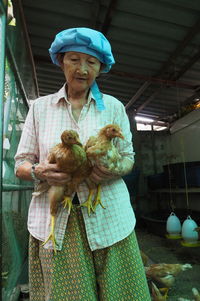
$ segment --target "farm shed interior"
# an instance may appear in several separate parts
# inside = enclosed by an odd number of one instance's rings
[[[3,158],[1,171],[3,180],[2,191],[2,240],[3,262],[2,287],[5,300],[9,300],[19,294],[19,284],[27,282],[27,258],[28,234],[26,228],[27,213],[33,187],[32,182],[21,181],[14,176],[14,157],[29,106],[35,98],[55,92],[62,86],[65,80],[60,69],[51,63],[48,50],[56,33],[64,29],[74,27],[91,27],[104,33],[111,43],[116,63],[108,74],[102,74],[98,80],[99,89],[104,93],[113,95],[124,104],[130,121],[135,151],[135,166],[131,175],[125,177],[131,196],[131,201],[139,220],[149,224],[150,219],[159,220],[158,213],[164,212],[160,220],[164,221],[173,209],[182,209],[184,218],[190,213],[195,215],[196,222],[200,223],[199,217],[200,207],[199,199],[200,191],[200,141],[199,137],[200,119],[200,7],[198,0],[189,1],[185,0],[122,0],[72,0],[46,1],[16,0],[8,3],[1,0],[0,11],[1,46],[0,57],[1,76],[0,81],[1,112],[2,118],[1,130],[2,134],[1,153]]]

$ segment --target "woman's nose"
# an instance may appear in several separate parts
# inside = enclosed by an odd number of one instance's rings
[[[79,74],[84,74],[84,75],[88,73],[88,67],[86,63],[84,62],[80,62],[79,66],[77,70],[77,72],[81,73]]]

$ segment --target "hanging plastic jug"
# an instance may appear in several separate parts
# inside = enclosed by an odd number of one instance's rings
[[[188,216],[186,220],[183,222],[182,229],[182,234],[183,240],[182,245],[191,247],[194,246],[199,246],[200,244],[198,241],[198,233],[194,229],[198,227],[195,221],[189,216]]]
[[[174,212],[171,212],[170,216],[168,217],[166,225],[166,229],[168,234],[167,233],[167,238],[173,239],[177,239],[181,238],[181,234],[180,236],[181,230],[181,223],[179,219]]]

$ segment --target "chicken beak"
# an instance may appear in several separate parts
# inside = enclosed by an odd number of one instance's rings
[[[76,144],[82,147],[82,144],[78,138],[77,138],[74,144]]]
[[[118,133],[118,137],[122,139],[124,139],[124,137],[121,131]]]

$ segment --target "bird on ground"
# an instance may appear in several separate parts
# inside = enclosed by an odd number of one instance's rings
[[[175,281],[175,277],[181,272],[192,268],[191,264],[185,263],[187,264],[173,264],[160,263],[156,264],[151,264],[150,266],[146,267],[145,266],[145,271],[147,278],[153,281],[156,281],[165,287],[169,288],[173,285]]]
[[[119,138],[124,139],[121,128],[115,124],[108,124],[102,128],[96,136],[91,136],[88,140],[85,146],[85,150],[88,158],[94,167],[95,163],[96,164],[102,165],[110,170],[108,171],[114,172],[119,171],[119,164],[121,157],[118,151],[113,142],[113,138]],[[94,203],[92,199],[96,189],[91,189],[89,195],[88,199],[80,205],[87,207],[89,212],[91,210],[95,212],[97,206],[100,205],[105,208],[102,203],[101,196],[101,185],[97,185],[97,192]]]

